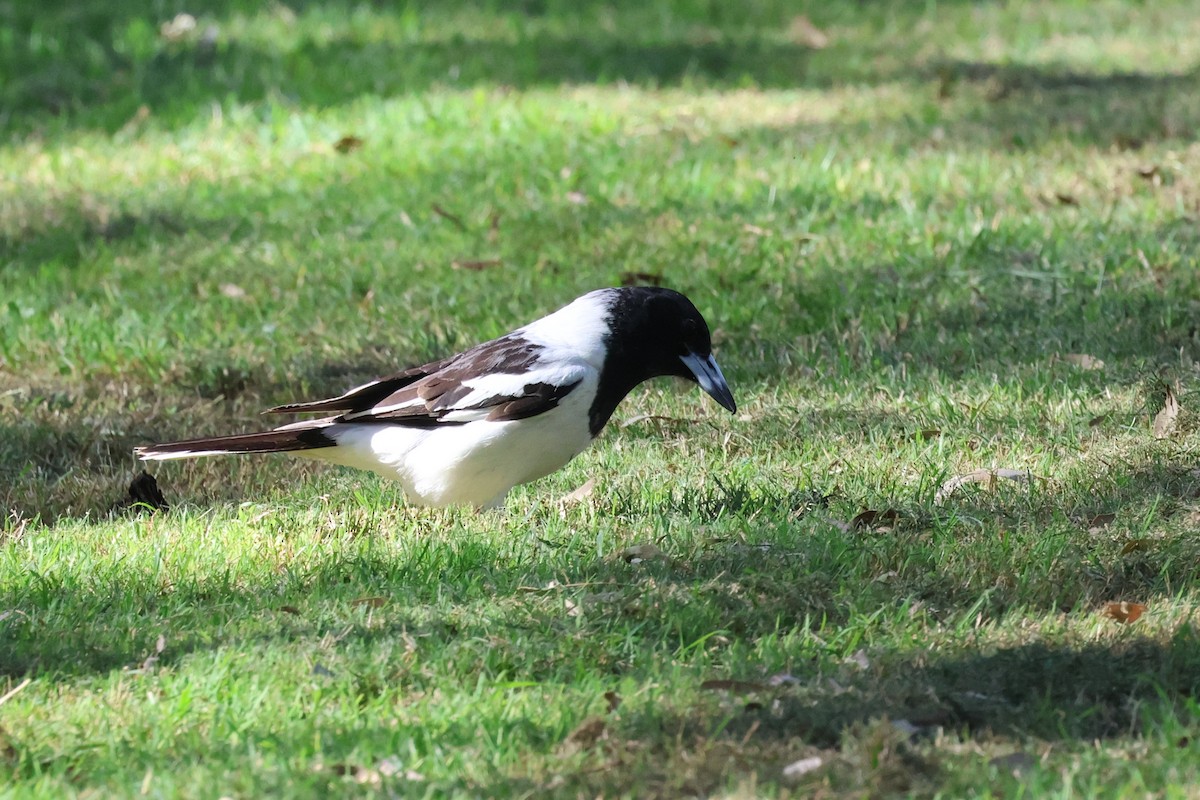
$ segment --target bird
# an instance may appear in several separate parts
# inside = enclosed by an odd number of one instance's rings
[[[466,505],[481,509],[499,508],[512,487],[539,479],[561,468],[590,445],[631,390],[651,378],[674,375],[695,383],[730,413],[737,413],[733,394],[712,353],[711,333],[705,319],[685,295],[662,286],[636,286],[593,290],[552,313],[500,337],[476,345],[460,353],[360,385],[330,399],[275,406],[263,414],[323,414],[318,418],[283,425],[267,431],[187,440],[137,447],[134,453],[145,462],[215,455],[281,453],[368,470],[398,483],[411,504],[434,507]]]

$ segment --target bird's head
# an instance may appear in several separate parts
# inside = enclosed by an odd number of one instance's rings
[[[731,412],[736,412],[736,404],[727,382],[713,355],[710,330],[702,315],[686,296],[673,290],[659,287],[628,287],[614,290],[610,323],[612,331],[612,345],[624,353],[624,363],[640,365],[641,374],[633,375],[634,384],[657,376],[678,376],[696,383],[722,406]]]

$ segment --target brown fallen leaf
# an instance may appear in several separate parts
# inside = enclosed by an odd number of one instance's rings
[[[623,550],[621,554],[622,559],[628,563],[636,563],[665,557],[665,553],[655,545],[651,543],[645,543],[628,547]]]
[[[852,518],[848,524],[850,530],[861,530],[865,529],[879,531],[890,530],[894,528],[900,517],[900,513],[894,509],[879,511],[867,509],[861,512]]]
[[[1062,360],[1067,362],[1084,370],[1099,370],[1104,368],[1105,362],[1089,354],[1075,353],[1069,353],[1062,356]]]
[[[595,745],[606,733],[607,722],[601,717],[588,717],[567,736],[565,742],[579,749],[588,749]]]
[[[501,266],[503,262],[502,259],[496,258],[491,259],[469,260],[453,260],[451,263],[452,268],[473,271],[481,271]]]
[[[620,281],[622,286],[648,285],[657,286],[662,286],[664,282],[664,276],[660,273],[654,273],[638,271],[625,271],[620,274]]]
[[[764,684],[756,682],[730,679],[712,679],[703,681],[700,685],[700,690],[721,691],[728,691],[738,693],[755,692],[767,690],[769,687]]]
[[[366,596],[351,601],[351,607],[359,607],[380,608],[387,604],[387,598],[380,596]]]
[[[1147,610],[1147,606],[1139,603],[1123,601],[1119,602],[1108,602],[1102,607],[1101,614],[1120,623],[1126,624],[1134,622]]]
[[[1121,549],[1121,555],[1126,555],[1149,550],[1154,544],[1153,540],[1145,538],[1134,538],[1126,542]]]
[[[1155,416],[1153,422],[1153,434],[1156,439],[1164,439],[1169,437],[1175,430],[1180,410],[1178,398],[1172,385],[1164,384],[1165,395],[1163,401],[1163,406]]]
[[[1027,471],[1001,468],[999,469],[983,469],[952,478],[944,483],[935,494],[934,503],[939,505],[951,494],[962,486],[971,483],[986,483],[990,488],[994,488],[999,478],[1016,482],[1029,482],[1033,476]]]
[[[596,480],[594,477],[589,479],[583,484],[559,499],[559,505],[570,505],[578,503],[590,496],[594,491],[596,484]]]
[[[361,148],[365,141],[359,137],[352,135],[346,135],[337,140],[333,145],[334,150],[342,154],[347,154]]]

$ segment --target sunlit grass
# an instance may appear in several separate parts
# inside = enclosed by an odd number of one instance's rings
[[[1197,779],[1197,581],[1200,479],[1195,418],[1198,160],[1200,24],[1188,3],[786,4],[462,4],[254,6],[192,3],[196,29],[172,42],[159,32],[183,7],[24,7],[0,36],[0,128],[0,544],[0,697],[0,752],[14,796],[324,796],[331,792],[410,796],[1186,796]],[[646,273],[690,294],[709,320],[740,411],[731,418],[690,388],[661,381],[632,395],[594,448],[557,474],[513,492],[502,514],[412,509],[376,478],[278,458],[167,464],[155,472],[173,510],[157,516],[119,512],[139,442],[256,428],[262,407],[318,396],[501,333],[628,273]],[[1167,383],[1179,386],[1182,410],[1171,435],[1156,440],[1150,425]],[[954,476],[999,467],[1024,477],[943,487]],[[1147,605],[1138,621],[1122,625],[1102,612],[1121,600]],[[815,756],[819,768],[785,778],[785,766]],[[454,268],[464,260],[499,262],[482,272]],[[593,477],[591,495],[560,500]]]

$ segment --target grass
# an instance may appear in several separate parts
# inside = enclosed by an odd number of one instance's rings
[[[695,796],[1194,797],[1200,778],[1200,491],[1197,374],[1200,22],[1189,3],[665,3],[312,3],[51,3],[0,5],[0,496],[0,697],[3,796]],[[206,461],[156,468],[170,513],[120,511],[138,442],[255,428],[262,407],[317,396],[503,332],[631,271],[655,275],[692,296],[712,324],[741,415],[729,418],[693,390],[658,382],[632,395],[597,445],[560,473],[513,493],[503,513],[415,510],[373,477],[279,459]],[[939,494],[948,479],[983,467],[1027,471],[1027,481],[984,481]],[[1165,437],[1152,433],[1167,385],[1178,387],[1182,411]],[[186,9],[198,24],[172,42],[158,28]],[[1103,612],[1121,601],[1146,605],[1142,617],[1122,625]],[[866,510],[899,512],[875,525],[848,524]],[[592,477],[594,493],[570,505],[558,500]],[[784,767],[815,756],[820,766],[800,775]]]

